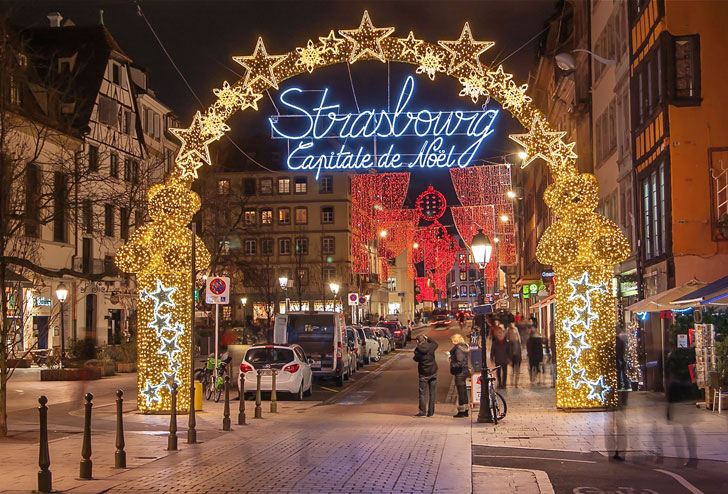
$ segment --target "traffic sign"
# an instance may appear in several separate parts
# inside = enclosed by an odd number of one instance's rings
[[[359,297],[358,293],[349,293],[348,296],[348,305],[353,306],[358,305],[359,303]]]
[[[367,301],[366,297],[362,296],[360,296],[358,301],[359,305],[365,305]]]
[[[211,304],[229,304],[230,278],[228,277],[219,277],[213,276],[206,279],[206,303]]]

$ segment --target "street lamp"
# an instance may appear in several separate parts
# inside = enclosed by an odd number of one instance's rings
[[[247,297],[241,297],[242,315],[243,322],[243,326],[245,326],[245,307],[247,303]]]
[[[517,196],[516,192],[512,190],[508,190],[506,194],[508,198],[513,199],[515,199]]]
[[[481,383],[480,406],[478,417],[478,423],[492,423],[493,419],[490,407],[489,387],[488,384],[486,332],[485,323],[480,327],[481,345]],[[471,249],[474,261],[480,265],[483,265],[483,285],[481,295],[483,305],[485,301],[484,297],[485,285],[485,266],[489,263],[493,249],[493,246],[489,238],[481,231],[474,236],[471,245]]]
[[[65,301],[68,294],[68,290],[64,284],[60,283],[56,289],[56,296],[61,305],[61,354],[60,361],[61,369],[63,366],[63,361],[65,353],[65,342],[64,319],[64,315]]]
[[[287,293],[288,279],[286,276],[283,276],[279,277],[279,283],[282,291],[283,290],[284,291],[285,311],[287,314],[289,307],[288,308],[287,297]]]
[[[333,310],[335,313],[336,309],[336,299],[340,288],[338,284],[333,282],[329,283],[329,287],[334,297],[333,304]]]

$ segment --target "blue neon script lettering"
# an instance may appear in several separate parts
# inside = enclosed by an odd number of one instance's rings
[[[291,141],[286,166],[292,170],[313,170],[317,180],[323,170],[362,170],[374,167],[380,169],[466,167],[470,165],[487,137],[494,132],[493,126],[499,114],[499,110],[461,111],[434,111],[430,110],[408,111],[408,106],[414,95],[414,78],[408,75],[399,93],[394,111],[369,109],[356,113],[340,113],[340,105],[329,102],[329,90],[325,88],[315,106],[305,104],[304,90],[297,87],[288,88],[280,94],[279,99],[287,115],[269,118],[273,136]],[[404,140],[416,140],[415,145],[408,141],[409,153],[404,153],[400,148]],[[316,145],[324,140],[340,141],[323,149]],[[294,130],[290,130],[290,123],[295,123]],[[366,140],[365,144],[359,145],[360,140]]]

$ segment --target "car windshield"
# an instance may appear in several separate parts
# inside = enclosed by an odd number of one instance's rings
[[[364,331],[367,337],[368,338],[372,339],[376,339],[377,335],[376,335],[375,331],[370,328],[364,328]]]
[[[364,340],[365,338],[366,340],[366,334],[363,328],[356,328],[356,332],[358,333],[360,339]]]
[[[288,318],[288,342],[297,344],[301,346],[307,355],[329,355],[333,353],[334,340],[335,334],[335,322],[334,315],[330,314],[291,314]]]
[[[245,360],[254,365],[271,364],[285,364],[294,361],[294,354],[292,350],[287,348],[281,348],[253,347],[255,348],[250,348],[246,354]]]

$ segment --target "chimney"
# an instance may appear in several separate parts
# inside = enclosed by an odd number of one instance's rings
[[[50,23],[50,27],[57,28],[61,26],[61,22],[63,18],[63,16],[58,12],[52,12],[47,15],[47,19],[48,18]]]

